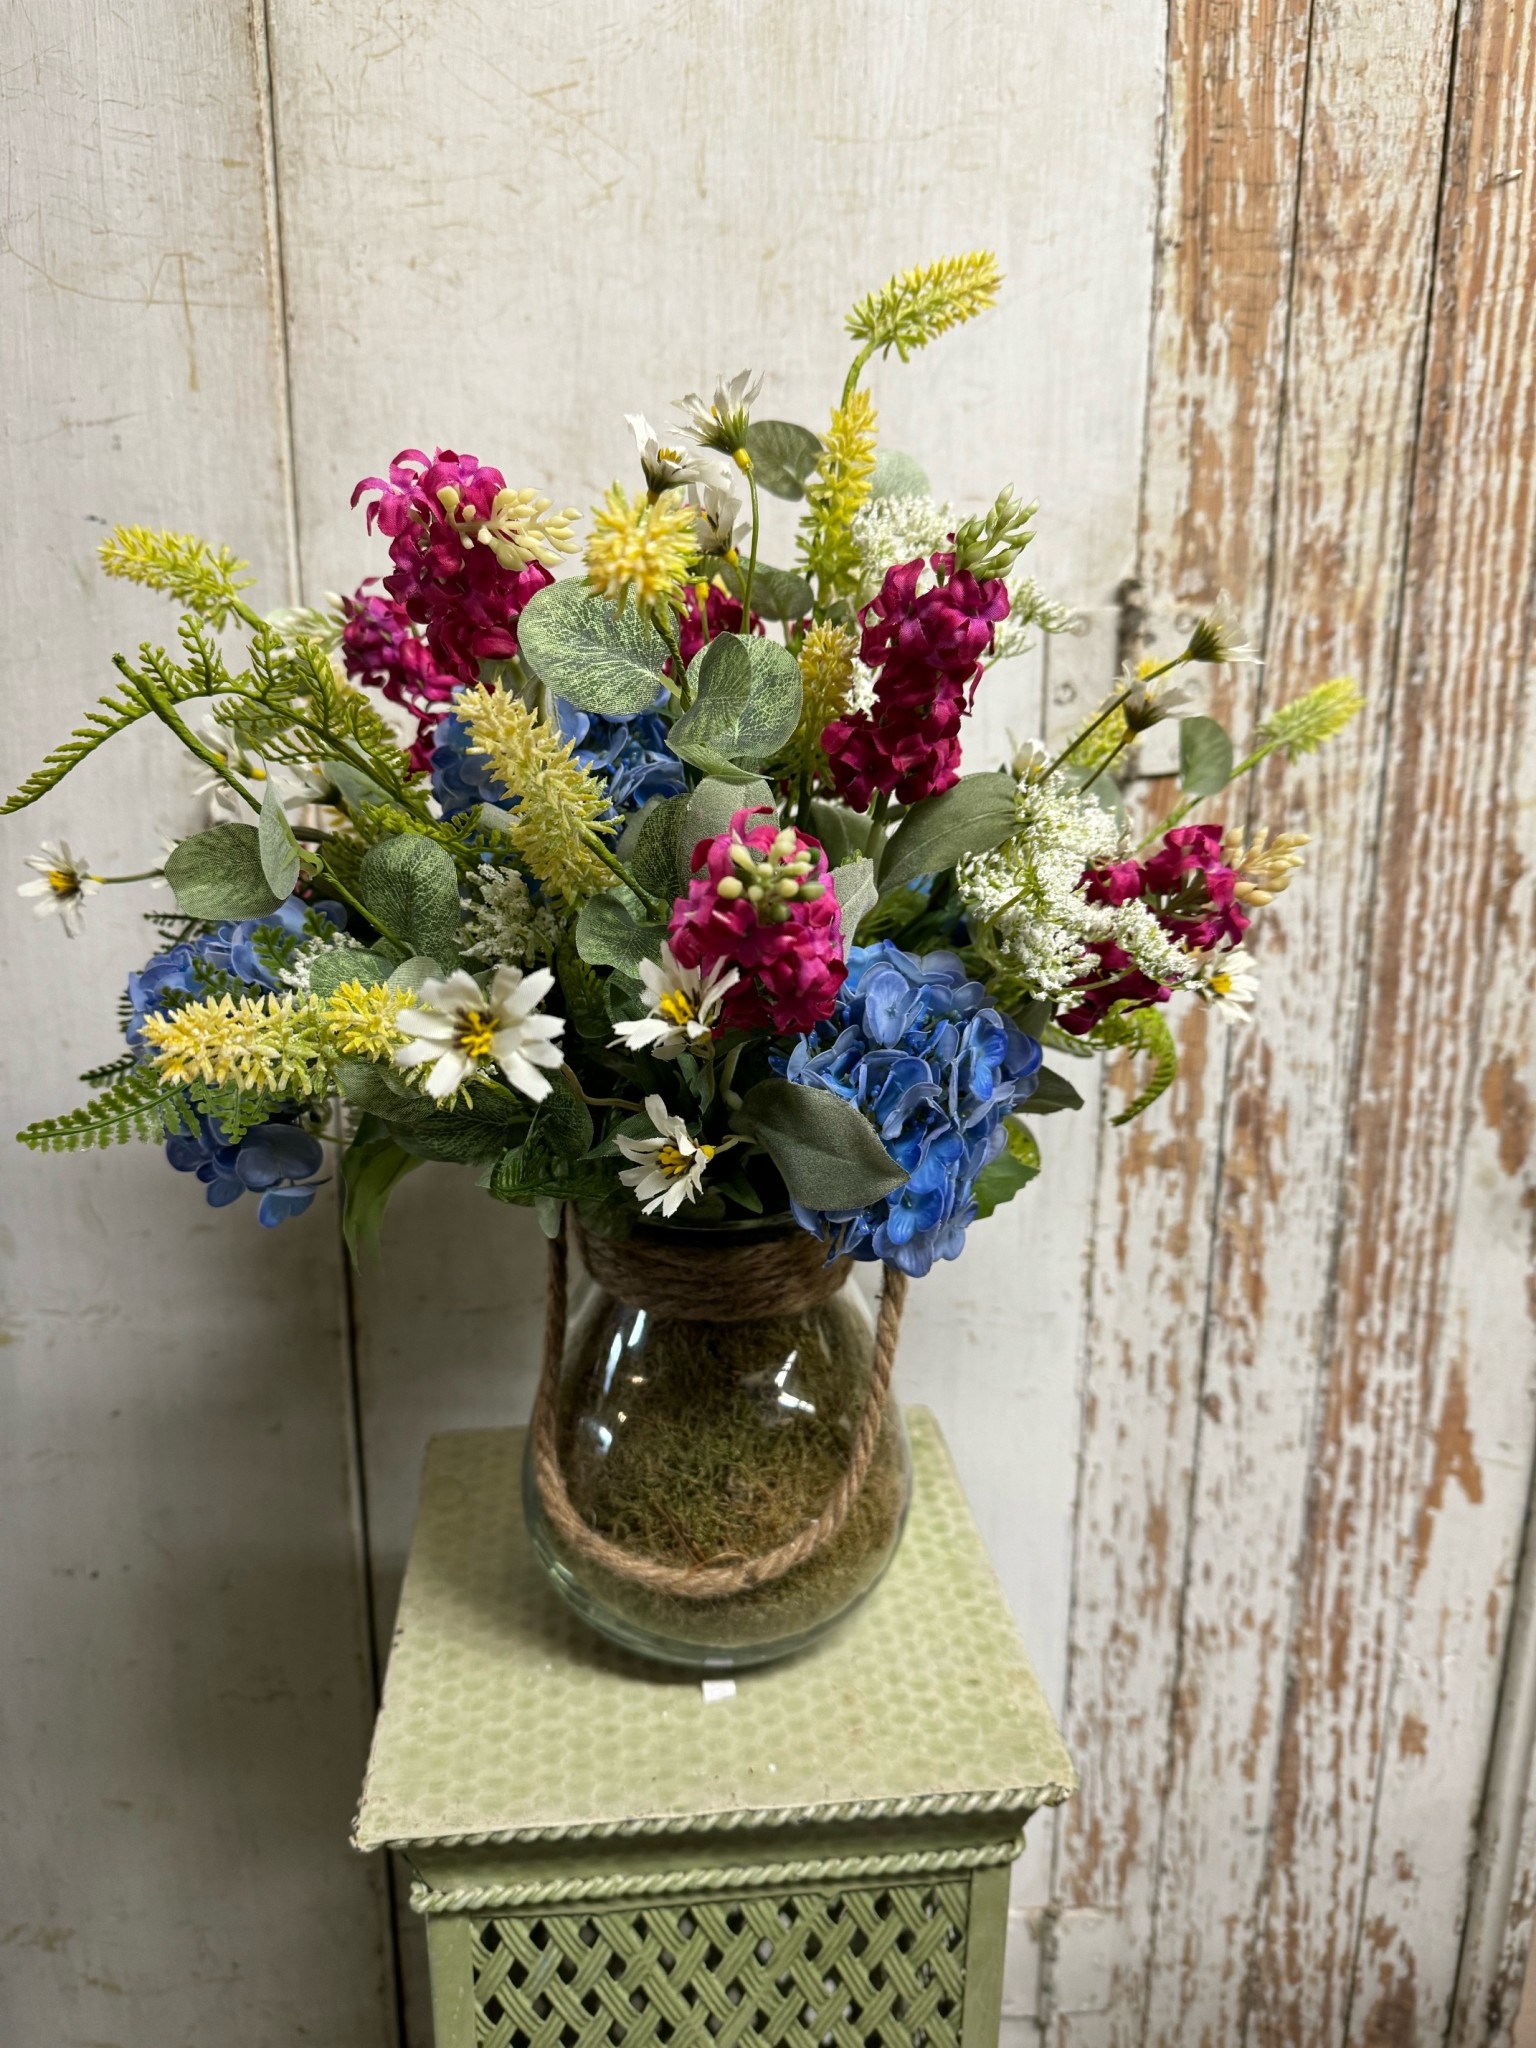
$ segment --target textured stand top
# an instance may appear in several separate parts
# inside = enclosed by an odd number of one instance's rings
[[[565,1606],[534,1560],[521,1518],[522,1429],[439,1435],[428,1447],[420,1510],[354,1840],[361,1849],[573,1840],[945,1815],[1021,1816],[1070,1796],[1076,1782],[1068,1756],[992,1571],[933,1416],[909,1408],[915,1492],[906,1535],[882,1585],[819,1646],[786,1662],[735,1674],[736,1695],[707,1704],[698,1678],[644,1662],[602,1642]]]

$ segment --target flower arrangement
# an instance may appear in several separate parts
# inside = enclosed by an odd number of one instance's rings
[[[1170,660],[1125,674],[1093,717],[1056,752],[1028,740],[1008,766],[964,764],[967,718],[994,665],[1072,622],[1021,570],[1035,509],[1004,488],[985,512],[958,517],[910,458],[882,448],[865,372],[875,358],[906,357],[995,303],[1000,275],[980,252],[904,273],[854,307],[846,325],[858,349],[824,432],[756,415],[760,381],[745,373],[682,401],[675,430],[632,416],[638,477],[609,489],[588,524],[469,453],[407,450],[353,494],[388,552],[388,572],[322,610],[256,611],[232,553],[188,535],[119,528],[101,549],[106,572],[164,592],[182,607],[177,643],[115,658],[120,682],[5,806],[34,804],[99,747],[146,718],[160,721],[208,772],[214,822],[176,844],[162,865],[175,905],[150,911],[157,948],[127,983],[121,1055],[89,1076],[95,1099],[20,1136],[44,1151],[150,1138],[221,1207],[251,1192],[264,1226],[303,1212],[336,1158],[350,1245],[374,1243],[392,1187],[423,1159],[463,1163],[496,1200],[535,1206],[549,1230],[571,1202],[590,1235],[621,1237],[634,1227],[804,1228],[837,1252],[923,1274],[1039,1172],[1034,1118],[1078,1105],[1061,1061],[1125,1051],[1147,1062],[1132,1117],[1170,1085],[1177,1065],[1165,1010],[1179,996],[1237,1017],[1254,998],[1249,926],[1298,869],[1305,836],[1186,820],[1272,751],[1301,755],[1343,727],[1359,703],[1348,682],[1330,681],[1270,715],[1243,761],[1214,719],[1190,714],[1189,671],[1252,657],[1219,607]],[[1181,800],[1144,836],[1132,831],[1115,773],[1149,726],[1181,716]],[[98,876],[61,841],[34,857],[24,892],[76,934],[87,897],[117,877]],[[760,557],[762,492],[801,504],[797,566],[778,569]]]

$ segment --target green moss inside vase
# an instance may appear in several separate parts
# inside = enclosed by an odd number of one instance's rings
[[[577,1321],[565,1354],[556,1413],[557,1452],[569,1501],[589,1528],[639,1559],[700,1571],[763,1556],[816,1521],[848,1472],[851,1450],[870,1395],[874,1329],[862,1296],[847,1284],[829,1299],[792,1313],[741,1321],[688,1320],[653,1314],[600,1293]],[[907,1445],[897,1406],[888,1400],[873,1456],[847,1518],[829,1541],[780,1577],[738,1592],[702,1598],[643,1586],[574,1551],[544,1514],[530,1466],[524,1482],[535,1545],[571,1604],[610,1638],[668,1661],[718,1668],[756,1663],[804,1646],[836,1621],[875,1584],[898,1544],[910,1490]]]

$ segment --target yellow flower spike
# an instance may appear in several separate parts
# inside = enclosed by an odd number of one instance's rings
[[[851,626],[821,623],[809,628],[798,652],[802,684],[802,707],[798,725],[785,751],[786,766],[796,775],[810,775],[822,765],[821,736],[827,725],[847,711],[860,635]]]
[[[868,392],[856,390],[834,411],[824,440],[818,478],[806,487],[808,510],[801,523],[807,574],[817,579],[821,601],[856,592],[862,565],[852,534],[853,519],[869,498],[875,459],[877,413]]]
[[[146,1018],[142,1035],[156,1048],[153,1058],[164,1080],[178,1085],[196,1081],[212,1087],[234,1085],[246,1091],[288,1096],[313,1096],[327,1092],[332,1058],[322,1025],[322,1007],[317,998],[268,995],[237,1000],[227,994]]]
[[[407,991],[382,984],[367,985],[356,980],[340,985],[323,1003],[323,1026],[339,1054],[381,1062],[391,1060],[404,1039],[395,1021],[400,1010],[413,1000]]]
[[[989,251],[977,250],[900,272],[876,291],[859,300],[847,317],[846,326],[850,336],[867,344],[867,352],[896,350],[902,360],[946,331],[973,318],[996,303],[1003,279],[996,257]]]
[[[588,581],[596,592],[622,607],[631,597],[645,609],[665,604],[680,608],[679,588],[697,553],[694,514],[680,491],[668,491],[653,499],[639,495],[632,501],[616,481],[592,513],[593,527],[585,552]]]
[[[549,724],[534,717],[521,700],[500,689],[465,689],[456,701],[456,713],[471,735],[470,753],[486,757],[495,777],[519,800],[505,830],[509,843],[529,872],[573,909],[611,884],[611,873],[591,845],[591,835],[611,836],[615,821],[602,815],[607,807],[606,787],[574,761],[574,749]]]

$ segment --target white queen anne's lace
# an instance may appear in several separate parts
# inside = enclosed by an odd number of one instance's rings
[[[468,941],[461,949],[467,956],[489,964],[507,963],[527,968],[553,957],[560,938],[560,921],[547,906],[534,906],[525,879],[514,869],[485,866],[471,878],[482,900],[467,907],[463,924]]]
[[[956,871],[962,897],[972,923],[987,926],[999,955],[1034,995],[1060,997],[1088,966],[1087,947],[1109,940],[1123,947],[1141,971],[1164,983],[1178,983],[1188,971],[1188,958],[1141,902],[1112,906],[1089,903],[1080,883],[1085,868],[1111,860],[1118,849],[1120,830],[1113,816],[1058,775],[1024,783],[1020,791],[1018,833],[995,850],[963,860]]]

